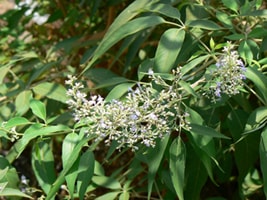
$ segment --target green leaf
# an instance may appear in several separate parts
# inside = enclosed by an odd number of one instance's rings
[[[173,185],[173,186],[179,199],[183,200],[184,199],[183,188],[184,190],[185,178],[185,167],[186,153],[186,149],[181,137],[179,137],[175,139],[171,145],[169,150],[170,152],[170,164],[169,162],[170,168],[171,177]]]
[[[52,62],[46,63],[40,66],[39,68],[35,69],[34,69],[33,73],[29,79],[27,83],[28,83],[29,86],[34,80],[37,80],[35,79],[40,78],[40,76],[51,68],[55,66],[57,63],[58,65],[58,61],[56,62]]]
[[[193,200],[201,199],[200,194],[201,190],[205,183],[208,177],[207,172],[204,167],[203,163],[200,159],[198,154],[196,154],[195,150],[189,145],[187,145],[186,148],[187,152],[186,161],[185,175],[186,179],[185,181],[186,183],[184,195],[184,199]]]
[[[239,175],[238,177],[238,181],[240,193],[242,190],[243,192],[242,187],[245,178],[249,172],[255,165],[255,164],[259,158],[259,150],[260,136],[259,132],[256,132],[248,135],[232,147],[234,147],[234,156]]]
[[[196,68],[197,66],[198,65],[209,57],[209,55],[204,55],[206,56],[201,56],[191,60],[185,65],[183,66],[181,70],[182,76],[183,76],[189,72],[191,70]]]
[[[44,127],[42,124],[36,123],[27,128],[23,135],[23,137],[16,142],[12,147],[8,153],[6,157],[9,162],[12,163],[23,151],[31,140],[37,137],[42,136],[51,136],[57,134],[60,132],[64,133],[71,130],[68,127],[63,125],[49,126]]]
[[[17,188],[20,181],[18,174],[15,168],[11,165],[10,164],[6,158],[0,155],[0,183],[8,182],[2,187],[13,188]],[[0,190],[1,192],[1,188]]]
[[[267,9],[262,9],[260,10],[255,10],[245,14],[244,16],[250,16],[259,17],[263,17],[267,18]]]
[[[267,170],[266,172],[267,166],[267,128],[265,128],[261,134],[261,138],[259,150],[260,156],[260,165],[263,178],[263,188],[265,195],[266,199],[267,197]]]
[[[79,135],[73,132],[69,134],[64,138],[62,146],[62,159],[63,169],[67,167],[66,166],[75,147],[78,143],[80,138],[79,139]],[[67,183],[68,189],[71,196],[73,198],[74,193],[75,189],[75,185],[76,179],[78,175],[78,161],[76,165],[75,163],[68,173],[65,178]]]
[[[30,102],[30,107],[34,115],[35,115],[41,119],[45,122],[46,120],[46,109],[45,104],[38,100],[32,99]]]
[[[32,92],[29,90],[25,90],[18,94],[18,96],[17,96],[15,101],[16,111],[18,115],[22,115],[26,113],[28,110],[30,106],[30,99],[32,99]]]
[[[7,123],[3,126],[8,129],[14,127],[24,125],[26,125],[32,123],[25,118],[23,117],[13,117],[15,118],[11,118],[9,121],[8,119]]]
[[[117,32],[123,28],[121,27],[125,27],[125,24],[138,15],[145,6],[148,6],[154,2],[150,0],[136,0],[123,10],[111,25],[108,30],[103,39],[96,50],[94,55],[92,59],[83,71],[83,73],[89,69],[96,60],[112,46],[116,43],[116,39],[118,41],[122,39],[123,39],[125,33],[120,33],[120,35],[116,36]],[[113,38],[115,41],[110,41],[110,38]]]
[[[65,181],[65,177],[70,170],[72,168],[79,156],[82,148],[83,148],[84,144],[85,146],[91,138],[87,137],[79,141],[79,142],[75,147],[71,153],[69,158],[65,166],[56,180],[53,184],[48,194],[47,195],[46,200],[50,200],[51,198],[55,196],[55,195],[58,191],[60,187],[64,182]]]
[[[248,115],[245,111],[241,110],[232,110],[227,117],[226,123],[228,128],[230,132],[234,142],[238,141],[242,136],[242,132],[244,129],[245,125],[247,121]]]
[[[0,195],[2,192],[6,187],[8,183],[9,182],[1,182],[0,185]],[[5,173],[2,169],[0,172],[3,173]],[[7,169],[9,168],[5,168]],[[7,171],[8,170],[6,170],[6,171]],[[1,175],[2,177],[2,174]],[[4,176],[4,175],[3,174],[3,176]]]
[[[237,13],[239,9],[239,5],[237,1],[235,0],[222,0],[223,4],[228,8]]]
[[[185,31],[182,29],[172,28],[170,29],[169,29],[161,36],[158,47],[155,54],[155,60],[154,58],[155,63],[155,67],[154,71],[156,72],[165,73],[170,72],[170,70],[174,67],[175,63],[175,62],[180,51],[185,37]]]
[[[129,89],[130,88],[131,88],[136,84],[134,83],[124,83],[120,84],[116,86],[111,90],[107,96],[106,95],[105,101],[111,101],[115,99],[118,99],[124,95]]]
[[[68,98],[66,94],[66,90],[62,85],[55,83],[44,82],[37,85],[32,88],[35,93],[42,96],[43,97],[47,97],[54,100],[64,103],[68,100]]]
[[[266,29],[262,27],[256,27],[252,29],[251,32],[250,31],[248,37],[253,39],[257,38],[261,39],[267,36],[267,29]]]
[[[254,68],[250,67],[246,69],[246,77],[254,83],[257,89],[257,94],[261,97],[262,97],[265,104],[266,106],[267,104],[267,77],[261,73],[261,72]]]
[[[243,40],[240,44],[238,50],[239,53],[241,58],[247,62],[248,64],[252,64],[251,63],[253,59],[253,54],[251,49],[246,40]]]
[[[130,199],[130,195],[128,191],[122,190],[124,191],[120,194],[119,199],[120,200],[129,200]]]
[[[178,9],[176,8],[175,8],[169,4],[157,3],[155,4],[149,5],[145,7],[144,8],[145,11],[148,11],[158,13],[174,19],[178,19],[179,21],[180,17],[180,13]]]
[[[119,189],[121,189],[122,188],[120,182],[115,179],[111,177],[103,176],[93,176],[92,179],[93,182],[99,186],[102,187],[114,190]]]
[[[0,69],[1,73],[0,74],[0,84],[2,84],[4,79],[6,75],[9,71],[11,67],[10,64],[6,64],[8,65],[1,66]]]
[[[148,73],[149,69],[152,69],[154,65],[154,59],[147,59],[145,60],[139,65],[138,70],[138,79],[140,82],[142,78]]]
[[[228,14],[218,11],[217,10],[216,15],[217,19],[221,21],[219,22],[222,22],[225,27],[230,28],[232,27],[232,22],[230,16]]]
[[[245,177],[253,166],[258,158],[259,142],[259,134],[257,133],[249,134],[245,136],[247,137],[242,137],[242,132],[245,126],[247,120],[248,114],[242,110],[234,110],[228,115],[227,122],[227,128],[230,132],[233,138],[234,143],[233,148],[235,162],[237,167],[239,176],[238,177],[239,190],[242,191],[242,185]]]
[[[158,142],[154,148],[151,148],[148,150],[146,155],[144,155],[146,162],[149,168],[148,175],[148,198],[150,198],[155,177],[158,170],[161,162],[169,140],[169,136],[165,136],[164,138],[159,141]]]
[[[190,20],[186,21],[186,26],[188,26],[194,28],[199,28],[207,30],[219,30],[223,28],[219,26],[219,25],[212,21],[208,20],[200,19],[196,19],[198,20]]]
[[[96,60],[110,48],[119,41],[126,37],[130,35],[138,32],[145,29],[164,23],[165,21],[162,17],[156,16],[147,16],[143,17],[140,17],[128,22],[127,23],[120,26],[121,27],[115,27],[118,29],[115,31],[109,31],[105,36],[101,42],[96,50],[94,55],[92,59],[83,71],[82,73],[83,73],[89,69]],[[114,29],[113,25],[111,28]]]
[[[121,192],[109,192],[96,198],[94,199],[97,200],[112,200],[116,199],[116,198],[119,194]]]
[[[215,145],[214,140],[212,137],[208,136],[204,136],[196,134],[191,132],[191,135],[189,135],[190,140],[192,145],[195,150],[196,153],[199,157],[206,169],[210,178],[213,182],[215,185],[216,183],[213,176],[213,163],[215,163],[219,168],[219,165],[216,159],[215,158],[216,154],[215,149]]]
[[[47,97],[54,100],[64,103],[68,100],[68,98],[66,94],[67,91],[66,90],[62,85],[55,83],[51,83],[45,82],[37,85],[32,88],[35,93],[42,96],[43,97]]]
[[[194,133],[195,134],[201,135],[208,136],[216,138],[230,139],[230,138],[224,135],[209,127],[201,125],[195,124],[191,123],[193,124],[190,124],[191,130],[190,128],[190,132]]]
[[[129,82],[129,80],[123,77],[113,77],[108,79],[107,79],[101,82],[100,84],[96,85],[97,86],[93,88],[96,89],[105,88],[108,87],[113,86],[119,84],[126,83],[124,82]]]
[[[225,38],[229,40],[240,40],[244,39],[245,36],[242,34],[238,34],[234,33],[236,34],[227,35],[223,38]]]
[[[51,141],[46,140],[48,141],[40,141],[35,143],[33,147],[32,156],[32,163],[33,171],[38,182],[41,187],[46,194],[48,193],[52,185],[56,178],[55,168],[54,163],[54,159],[52,150]]]
[[[253,132],[262,128],[266,125],[267,121],[267,108],[266,106],[264,107],[259,107],[252,112],[249,117],[245,126],[245,129],[243,134],[247,134]]]
[[[180,79],[179,84],[187,93],[192,95],[193,96],[197,98],[198,96],[196,92],[194,90],[189,83],[182,80],[181,81]]]
[[[14,197],[22,197],[26,198],[33,199],[32,197],[22,192],[18,189],[10,188],[5,188],[1,191],[0,192],[0,196],[5,197],[9,197],[7,196]]]
[[[79,196],[80,200],[84,199],[84,196],[94,173],[94,167],[95,161],[93,152],[90,150],[88,150],[81,156],[80,160],[78,170],[79,173],[77,179],[77,185]]]

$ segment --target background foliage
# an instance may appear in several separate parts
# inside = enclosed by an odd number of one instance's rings
[[[32,198],[49,199],[184,199],[188,200],[205,199],[213,200],[234,199],[264,199],[267,195],[267,78],[266,74],[267,64],[267,17],[266,2],[259,0],[225,0],[219,1],[171,0],[113,0],[69,1],[60,0],[56,1],[35,1],[25,5],[16,0],[16,7],[1,14],[0,23],[0,120],[2,124],[0,130],[0,195],[2,199]],[[123,98],[129,87],[135,87],[137,82],[145,82],[149,81],[145,75],[150,68],[163,78],[180,65],[184,79],[179,83],[186,95],[183,101],[186,111],[190,114],[191,130],[182,130],[158,140],[154,148],[142,148],[134,152],[126,148],[118,150],[116,141],[109,146],[103,142],[95,143],[92,137],[84,137],[87,128],[76,125],[68,108],[65,81],[69,74],[77,76],[86,86],[84,91],[90,94],[101,94],[107,101]],[[246,79],[241,93],[231,96],[223,95],[219,101],[213,102],[200,93],[211,86],[202,82],[203,78],[208,80],[210,68],[214,67],[227,41],[231,41],[246,66]],[[49,16],[46,21],[39,21],[41,16]],[[7,2],[0,1],[1,5]]]

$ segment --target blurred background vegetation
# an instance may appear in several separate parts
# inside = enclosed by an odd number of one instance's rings
[[[103,38],[118,15],[134,2],[130,0],[33,0],[17,1],[0,0],[0,124],[16,117],[23,117],[29,120],[55,126],[62,124],[68,127],[72,127],[73,121],[71,113],[65,103],[67,99],[66,95],[65,80],[69,74],[77,75],[87,87],[85,91],[91,94],[100,94],[105,97],[116,86],[129,80],[143,80],[140,72],[149,67],[151,58],[155,56],[161,37],[165,31],[172,27],[172,23],[178,23],[174,13],[163,10],[159,13],[155,8],[148,11],[140,9],[136,11],[141,16],[159,15],[164,17],[168,22],[140,30],[123,38],[97,58],[90,69],[88,63],[95,55],[95,51],[100,45],[104,46]],[[261,75],[257,73],[257,78],[261,81],[259,85],[251,80],[247,84],[257,92],[246,91],[241,95],[229,100],[230,104],[225,101],[221,104],[212,105],[206,101],[187,100],[188,105],[197,110],[206,121],[213,125],[213,128],[222,132],[233,138],[231,142],[216,141],[216,156],[225,174],[212,162],[212,170],[220,187],[215,185],[212,178],[208,176],[205,164],[198,164],[205,161],[198,158],[197,150],[188,145],[187,163],[192,173],[196,162],[200,167],[198,172],[202,181],[197,184],[196,194],[190,194],[190,185],[186,185],[187,197],[198,197],[202,199],[216,200],[231,199],[264,199],[263,178],[265,173],[260,171],[259,149],[260,141],[260,134],[245,138],[233,135],[230,130],[240,133],[245,126],[250,114],[259,108],[263,108],[261,113],[266,113],[266,89],[260,90],[266,87],[267,24],[266,17],[266,1],[230,0],[217,1],[213,0],[160,0],[155,2],[170,5],[181,13],[180,20],[184,23],[191,20],[197,22],[186,27],[187,32],[180,52],[175,61],[175,66],[183,66],[192,61],[190,67],[198,75],[204,75],[202,64],[207,67],[215,61],[210,59],[229,39],[234,43],[246,65],[256,67]],[[28,141],[18,153],[14,147],[28,127],[24,126],[24,122],[19,122],[16,129],[18,136],[11,131],[0,130],[0,138],[1,170],[8,166],[11,173],[5,177],[10,178],[12,173],[16,175],[9,184],[10,188],[32,188],[30,194],[35,198],[40,197],[45,189],[40,187],[40,181],[37,174],[38,169],[34,168],[33,159],[40,140],[47,141],[52,155],[56,178],[62,170],[62,144],[66,134],[72,133],[70,129],[55,129],[61,133],[46,137],[42,135]],[[120,178],[124,177],[123,173],[127,171],[126,166],[130,169],[138,169],[131,174],[133,189],[130,197],[120,197],[120,199],[147,199],[147,171],[149,171],[149,163],[143,156],[126,149],[122,152],[110,148],[101,143],[94,153],[95,158],[102,166],[106,176],[115,177],[121,174]],[[178,199],[175,194],[167,166],[170,155],[165,153],[156,176],[158,184],[151,199]],[[34,98],[45,104],[46,115],[44,120],[34,113],[31,101]],[[99,182],[94,192],[94,196],[87,195],[87,199],[93,199],[116,189]],[[233,143],[239,139],[246,143],[251,142],[245,152],[235,151]],[[60,189],[57,199],[68,199],[66,190]],[[259,121],[257,133],[266,125],[265,114],[263,118]],[[28,181],[26,186],[18,186],[22,175],[26,176]],[[190,174],[188,179],[190,184],[194,182],[194,174]],[[215,113],[216,117],[210,119],[211,112]],[[205,45],[212,50],[208,53]],[[184,136],[184,141],[191,140]],[[246,148],[241,143],[241,150]],[[241,180],[237,177],[242,174]],[[249,158],[245,157],[246,152]],[[123,92],[117,96],[122,96]],[[157,153],[157,148],[153,153]],[[112,154],[115,150],[116,155]],[[84,71],[87,66],[88,70]]]

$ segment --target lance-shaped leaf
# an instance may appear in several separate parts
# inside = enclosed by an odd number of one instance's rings
[[[168,72],[174,67],[175,63],[175,62],[180,51],[185,37],[185,32],[183,29],[171,28],[166,31],[161,37],[158,47],[156,51],[155,60],[155,72],[167,73]]]
[[[119,27],[115,27],[118,29],[116,31],[112,31],[108,32],[101,42],[96,50],[92,59],[84,70],[83,73],[92,66],[93,63],[103,54],[110,48],[119,41],[126,37],[130,35],[138,32],[145,29],[164,23],[165,21],[162,17],[158,16],[147,16],[143,17],[140,17],[132,20],[124,24]]]

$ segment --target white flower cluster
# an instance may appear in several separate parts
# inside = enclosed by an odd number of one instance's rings
[[[65,83],[71,86],[67,93],[67,95],[72,98],[67,102],[74,111],[74,117],[77,122],[86,125],[88,134],[95,134],[97,140],[102,140],[103,138],[108,145],[111,141],[116,140],[119,144],[119,148],[127,146],[134,150],[138,149],[137,143],[141,143],[149,147],[155,147],[155,138],[161,138],[175,130],[181,131],[181,128],[190,129],[189,123],[186,121],[187,113],[183,112],[182,108],[182,99],[178,85],[178,78],[174,78],[171,85],[167,84],[164,80],[150,71],[149,74],[155,84],[162,87],[161,91],[159,92],[152,87],[153,83],[137,84],[137,86],[134,90],[130,89],[126,96],[123,100],[113,100],[109,102],[105,102],[101,96],[91,96],[89,100],[86,99],[86,94],[80,91],[83,87],[83,85],[77,82],[75,77],[70,77]],[[174,72],[175,77],[179,77],[179,72]]]
[[[20,9],[24,7],[25,6],[30,8],[25,12],[25,16],[29,16],[29,15],[33,14],[33,18],[32,19],[36,24],[41,25],[47,22],[48,19],[50,15],[48,14],[40,15],[39,12],[35,11],[35,10],[38,6],[38,1],[29,0],[25,0],[23,1],[18,3],[18,6],[15,7],[18,9]]]
[[[234,45],[233,45],[229,42],[228,41],[227,46],[224,47],[222,56],[219,59],[216,64],[216,69],[210,70],[210,74],[208,79],[207,81],[209,85],[208,91],[205,91],[204,95],[210,97],[215,101],[221,98],[221,95],[224,94],[231,96],[239,93],[239,91],[242,87],[244,84],[243,80],[247,79],[245,75],[246,69],[243,62],[239,57],[238,52],[234,50]]]

